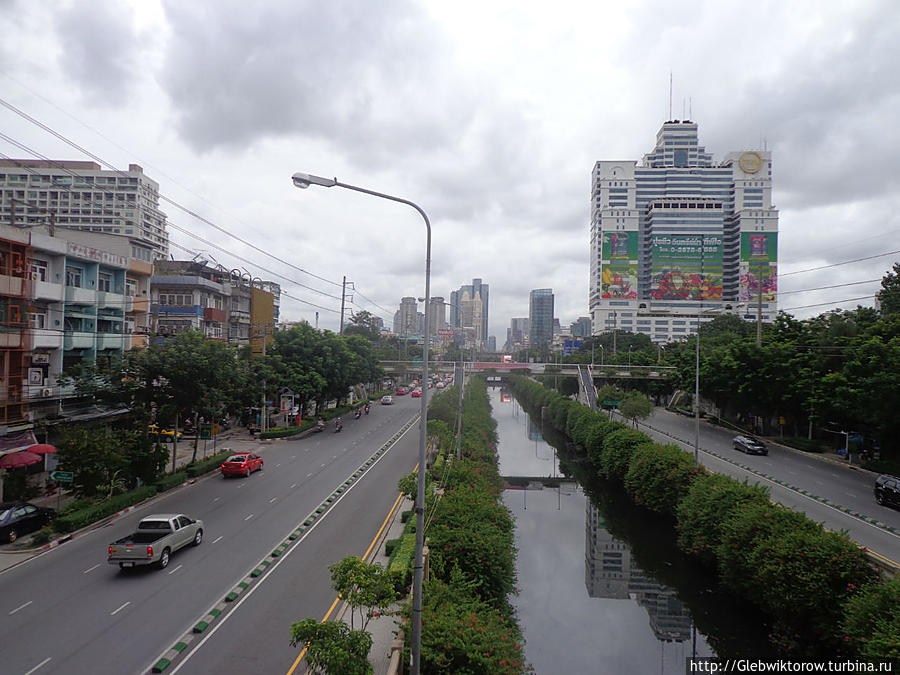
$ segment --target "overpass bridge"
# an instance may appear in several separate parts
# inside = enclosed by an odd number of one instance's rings
[[[584,378],[588,377],[592,380],[635,380],[639,379],[662,380],[673,375],[677,368],[669,366],[581,364],[553,363],[509,363],[468,361],[463,363],[467,372],[482,372],[486,374],[501,376],[505,374],[516,373],[525,375],[552,374]],[[383,361],[380,364],[387,375],[409,375],[414,376],[421,373],[422,361],[409,360],[407,361]],[[429,373],[452,374],[458,363],[451,361],[429,361]]]

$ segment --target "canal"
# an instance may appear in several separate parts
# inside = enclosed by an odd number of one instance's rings
[[[493,415],[498,424],[500,475],[533,478],[505,491],[502,499],[516,518],[517,572],[518,594],[512,599],[526,642],[524,654],[537,673],[607,673],[643,675],[649,673],[684,673],[687,656],[774,658],[764,619],[751,607],[717,589],[714,572],[698,566],[676,550],[673,523],[635,506],[615,486],[583,478],[579,483],[579,460],[566,448],[563,437],[544,436],[540,420],[534,420],[509,391],[493,388],[490,392]]]

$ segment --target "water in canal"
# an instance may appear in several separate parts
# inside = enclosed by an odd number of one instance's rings
[[[494,418],[498,424],[500,473],[505,476],[561,477],[548,488],[532,480],[529,489],[508,489],[502,497],[516,519],[518,595],[512,599],[526,640],[525,655],[537,673],[614,673],[618,675],[685,672],[686,658],[692,655],[759,658],[773,657],[763,619],[751,608],[716,589],[714,572],[698,567],[676,551],[673,524],[635,506],[614,486],[597,481],[575,482],[579,468],[559,438],[549,439],[560,451],[544,439],[539,421],[534,421],[509,392],[496,388],[490,390]]]

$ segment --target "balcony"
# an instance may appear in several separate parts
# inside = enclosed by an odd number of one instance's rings
[[[204,320],[213,322],[224,323],[226,320],[226,314],[225,310],[206,307],[204,310]]]
[[[21,297],[23,295],[24,285],[24,280],[20,277],[16,277],[4,275],[0,275],[0,295],[17,297]]]
[[[73,332],[64,336],[64,348],[66,351],[76,349],[94,349],[95,333],[83,332]]]
[[[120,333],[96,333],[96,347],[98,351],[105,350],[124,350],[127,339],[128,336]]]
[[[25,327],[4,327],[0,329],[0,348],[9,349],[24,349],[26,346],[26,331]]]
[[[32,344],[33,348],[59,349],[63,347],[63,336],[61,332],[47,329],[35,329],[31,331],[32,337]]]
[[[48,300],[56,302],[61,302],[64,297],[64,286],[59,283],[53,283],[37,280],[32,282],[33,286],[33,295],[35,299],[42,300]]]
[[[97,302],[99,308],[105,308],[122,309],[125,305],[126,296],[124,294],[120,294],[107,292],[97,292]]]
[[[127,296],[125,302],[125,312],[130,313],[134,312],[141,313],[145,313],[149,312],[150,305],[148,297],[141,297]]]
[[[65,291],[65,302],[70,304],[95,305],[97,293],[93,290],[70,286],[66,286]]]

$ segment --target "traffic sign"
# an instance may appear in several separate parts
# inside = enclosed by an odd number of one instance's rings
[[[49,473],[49,480],[56,482],[74,482],[74,472],[64,471],[60,471],[56,470]]]

